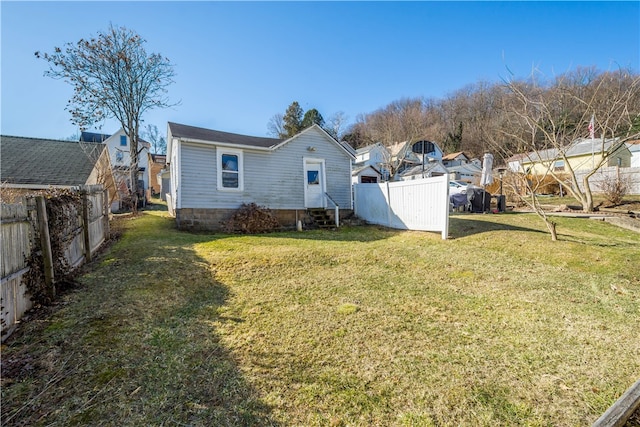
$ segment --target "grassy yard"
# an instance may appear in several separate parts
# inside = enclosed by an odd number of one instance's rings
[[[25,323],[2,347],[2,425],[224,426],[247,425],[316,426],[590,426],[640,375],[640,235],[599,221],[558,217],[559,242],[551,242],[540,220],[529,214],[451,216],[451,240],[442,241],[439,234],[395,231],[369,227],[249,236],[185,233],[177,231],[165,212],[150,212],[124,223],[124,235],[79,280],[82,285],[68,292],[48,317],[37,316]]]

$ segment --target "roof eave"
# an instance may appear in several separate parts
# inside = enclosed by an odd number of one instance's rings
[[[86,184],[65,184],[67,185],[59,184],[35,184],[5,183],[7,182],[0,184],[0,187],[7,188],[23,189],[38,190],[45,190],[53,188],[60,188],[65,189],[79,187]]]

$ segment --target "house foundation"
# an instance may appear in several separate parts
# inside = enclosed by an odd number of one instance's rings
[[[178,229],[188,231],[212,231],[216,232],[223,231],[224,223],[232,217],[237,210],[233,209],[184,208],[175,210],[175,216]],[[270,209],[271,213],[275,216],[282,230],[295,230],[297,226],[297,222],[301,221],[304,228],[309,228],[313,226],[313,220],[306,210],[302,209],[297,210],[293,209],[288,210],[284,209]],[[354,210],[348,209],[341,209],[339,212],[341,222],[345,218],[352,216]],[[335,222],[335,211],[332,209],[326,209],[329,215]]]

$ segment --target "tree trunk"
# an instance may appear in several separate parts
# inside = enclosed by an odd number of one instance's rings
[[[132,209],[134,213],[137,213],[138,203],[138,181],[137,177],[138,173],[138,143],[137,128],[130,121],[128,128],[128,134],[130,142],[130,185],[132,204],[133,204]]]
[[[553,241],[557,241],[557,236],[556,223],[547,219],[545,219],[545,222],[548,229],[550,233],[552,242]]]
[[[593,212],[594,210],[593,198],[591,190],[588,181],[590,175],[586,175],[583,179],[583,185],[584,191],[583,193],[585,197],[585,203],[583,203],[583,211],[586,212]]]
[[[135,214],[137,212],[138,198],[137,171],[136,164],[132,161],[130,167],[130,193],[132,206],[130,207]]]

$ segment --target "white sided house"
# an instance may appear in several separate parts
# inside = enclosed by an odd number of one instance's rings
[[[117,132],[112,135],[88,132],[82,132],[80,138],[80,142],[87,142],[102,143],[106,145],[110,156],[114,176],[119,194],[119,199],[112,206],[112,210],[116,211],[121,208],[120,203],[128,194],[130,175],[131,155],[130,151],[132,147],[130,139],[126,134],[122,127]],[[139,143],[138,150],[138,180],[144,184],[138,188],[142,196],[146,195],[150,185],[149,178],[149,152],[150,144],[138,138]]]
[[[298,222],[309,223],[313,221],[307,210],[311,208],[324,208],[333,213],[337,204],[340,218],[352,214],[351,165],[354,155],[316,124],[287,140],[249,136],[212,130],[169,122],[167,134],[168,147],[167,154],[171,178],[170,191],[167,197],[169,211],[175,216],[178,228],[189,230],[220,230],[223,222],[227,219],[243,204],[253,203],[270,209],[283,228],[295,228]]]
[[[390,176],[391,155],[388,149],[381,143],[377,141],[377,143],[360,148],[355,151],[354,170],[358,170],[362,171],[366,169],[366,166],[371,166],[380,176],[384,180],[388,180]],[[366,173],[371,173],[371,170]]]

